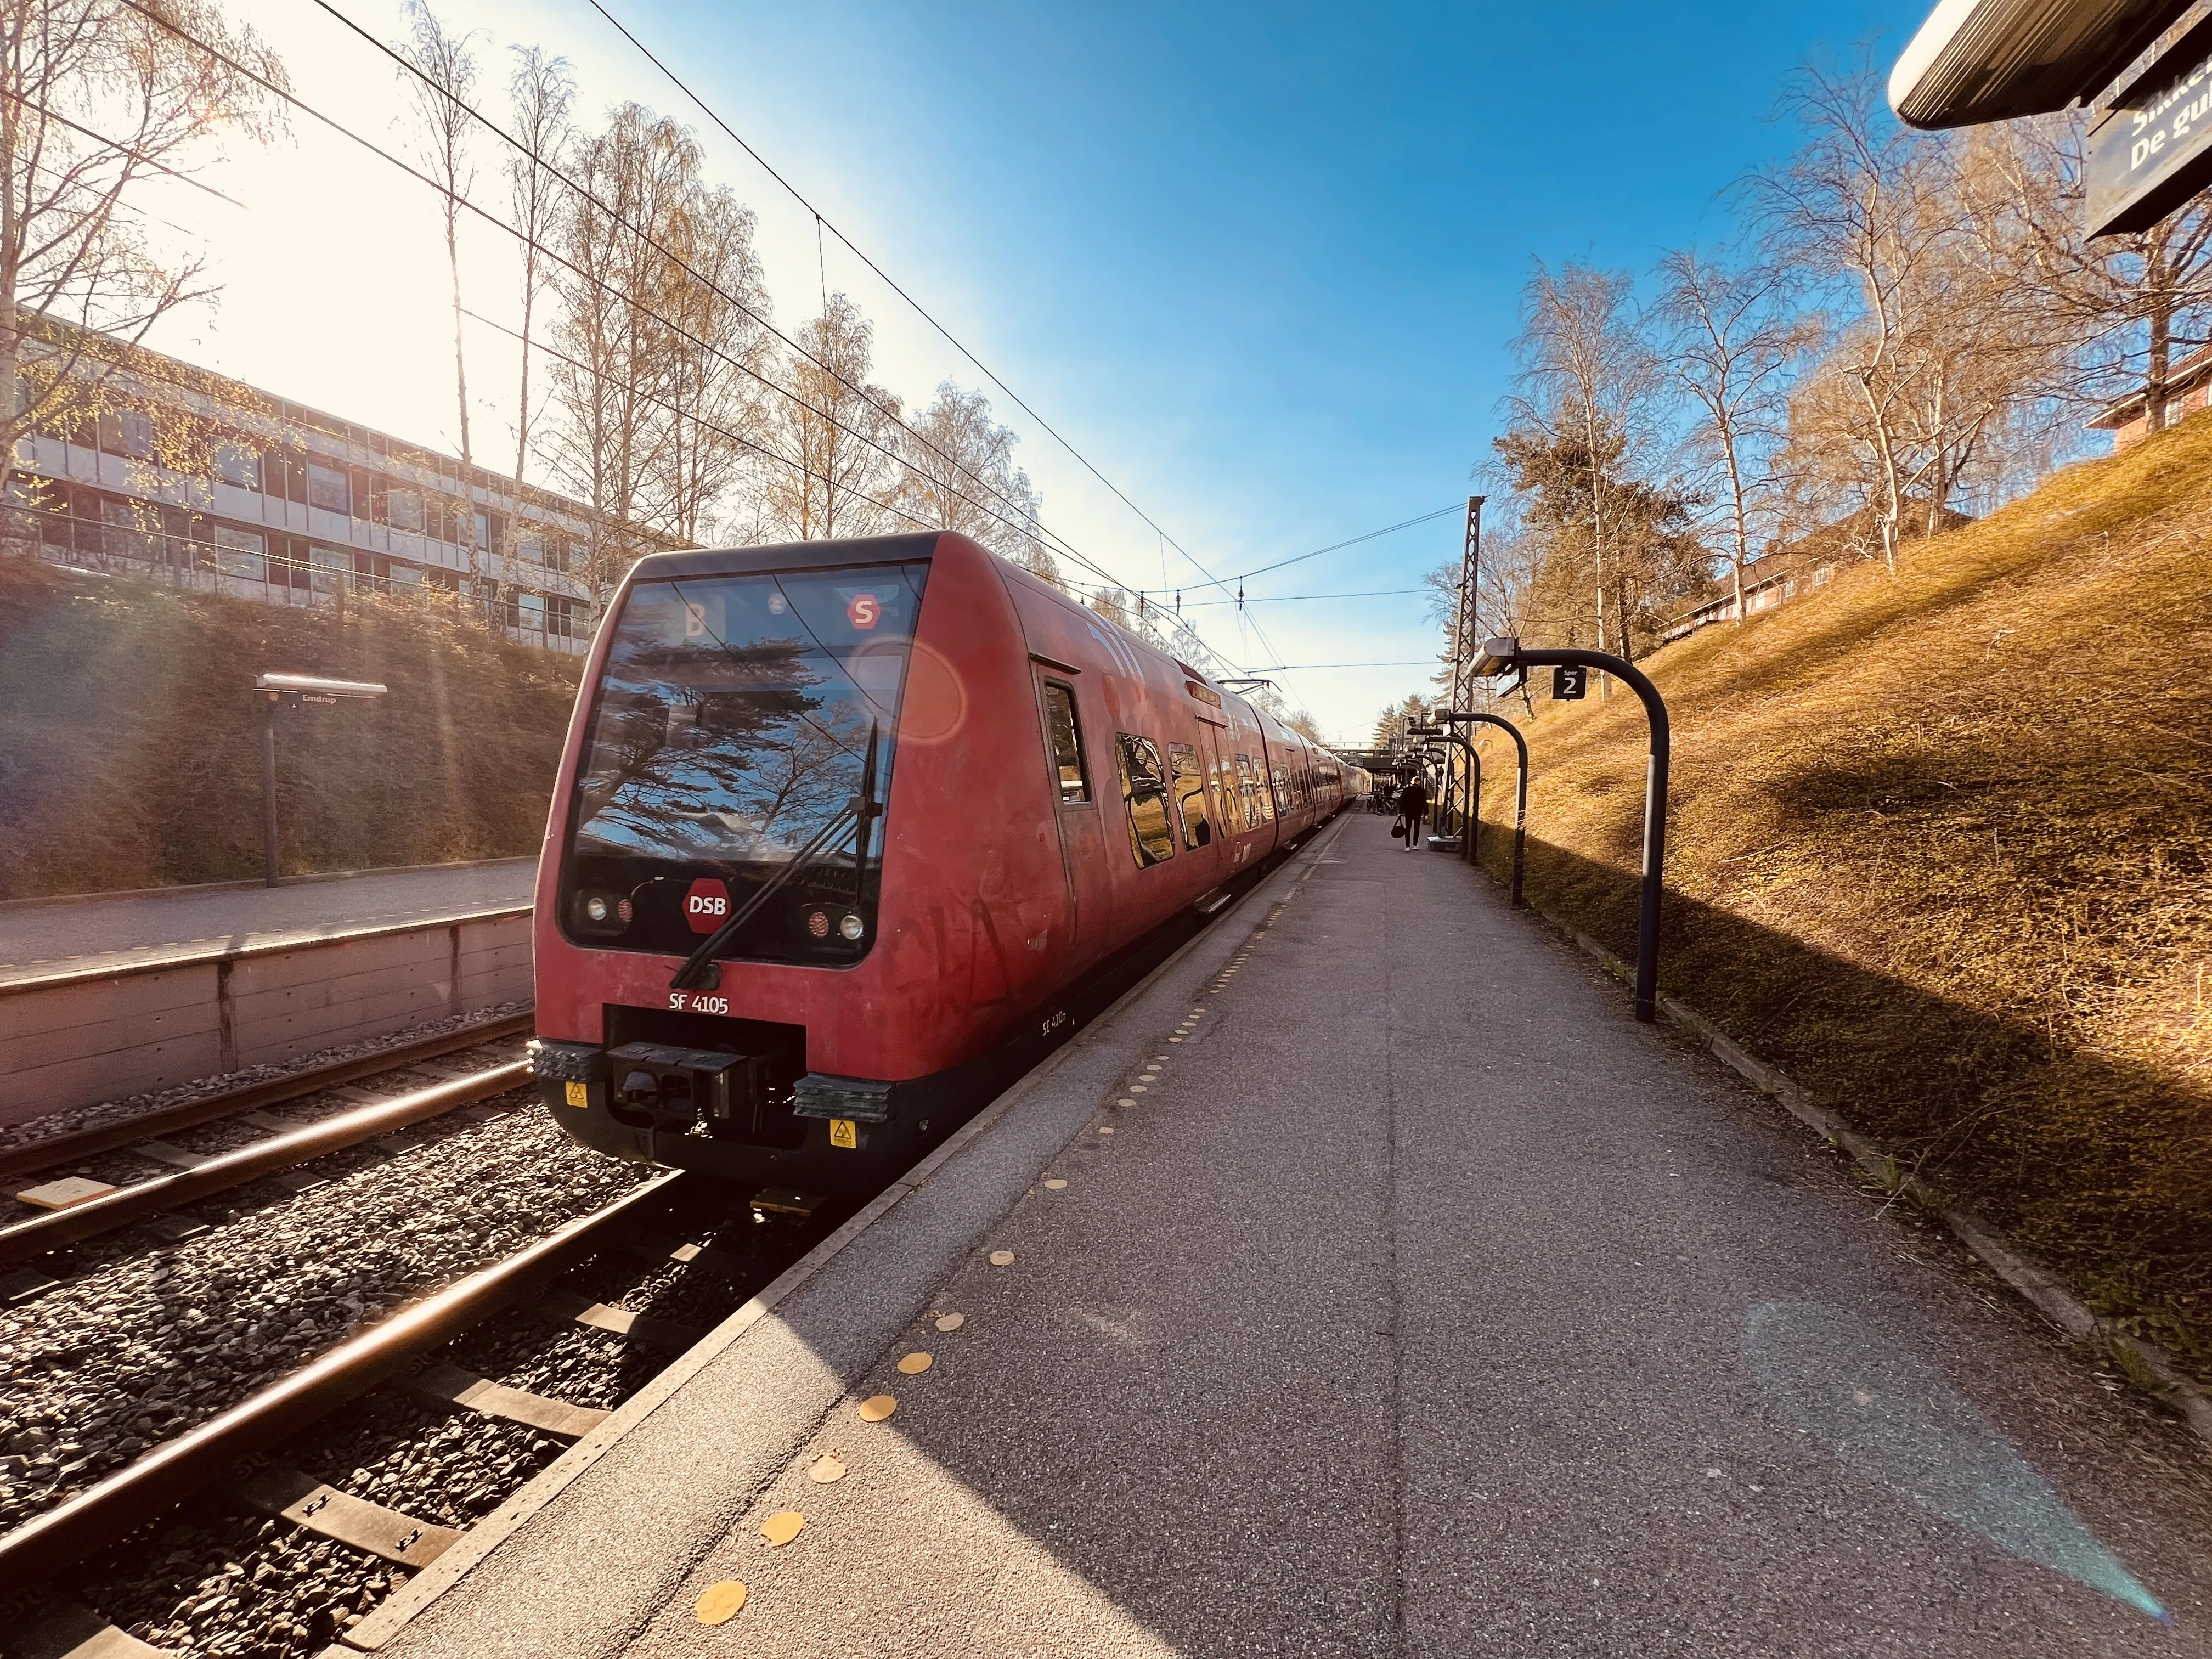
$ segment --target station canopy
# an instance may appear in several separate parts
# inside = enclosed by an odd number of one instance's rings
[[[2093,97],[2120,76],[2166,30],[2191,9],[2189,0],[1942,0],[1899,59],[1889,80],[1889,101],[1901,119],[1919,129],[1951,128],[2054,112]]]

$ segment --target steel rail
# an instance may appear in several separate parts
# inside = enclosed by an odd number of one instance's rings
[[[30,1172],[311,1094],[532,1030],[535,1015],[527,1012],[374,1051],[316,1068],[214,1093],[131,1118],[65,1133],[0,1151],[0,1180]]]
[[[602,1247],[602,1232],[665,1198],[684,1171],[658,1176],[592,1214],[579,1218],[520,1252],[412,1306],[0,1538],[0,1582],[33,1583],[125,1534],[226,1474],[234,1459],[274,1444],[381,1382],[414,1355],[447,1341],[520,1297],[538,1277],[570,1265]]]
[[[365,1106],[209,1159],[197,1167],[126,1186],[109,1194],[0,1230],[0,1266],[13,1264],[182,1205],[522,1086],[531,1079],[530,1062],[517,1060],[379,1103]]]

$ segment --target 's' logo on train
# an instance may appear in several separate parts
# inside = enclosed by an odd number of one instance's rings
[[[726,884],[720,879],[702,878],[694,882],[687,892],[684,907],[686,921],[693,932],[702,934],[712,933],[719,928],[729,915],[730,901]]]
[[[881,605],[876,596],[869,592],[862,592],[854,596],[848,603],[848,620],[854,629],[864,631],[874,629],[881,617]]]

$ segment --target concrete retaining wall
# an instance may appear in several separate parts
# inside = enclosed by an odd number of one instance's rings
[[[75,973],[0,988],[0,1123],[175,1085],[208,1076],[293,1059],[337,1045],[389,1034],[422,1023],[532,997],[531,911],[525,906],[444,920],[366,928],[329,938],[229,951],[210,950],[124,969]]]

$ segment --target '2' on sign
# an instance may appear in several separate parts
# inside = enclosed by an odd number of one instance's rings
[[[1587,690],[1588,668],[1578,665],[1557,665],[1553,672],[1553,697],[1558,701],[1583,700]]]
[[[880,619],[882,605],[874,594],[864,592],[855,595],[848,601],[848,611],[849,622],[855,629],[864,631],[874,629]]]
[[[730,899],[726,884],[720,879],[701,878],[692,884],[686,895],[684,903],[685,919],[691,931],[703,935],[715,932],[729,916]]]

